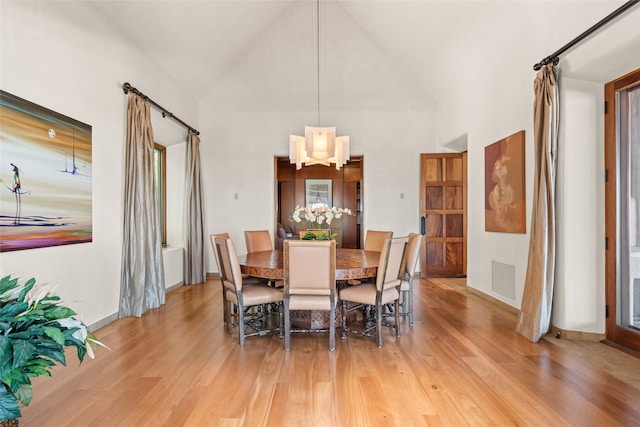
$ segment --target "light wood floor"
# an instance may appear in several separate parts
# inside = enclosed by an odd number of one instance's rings
[[[532,344],[514,332],[516,313],[473,294],[454,280],[417,281],[415,325],[410,329],[403,318],[402,336],[396,339],[390,330],[385,331],[384,347],[379,350],[372,339],[351,337],[345,341],[338,339],[336,352],[329,352],[326,334],[293,335],[291,353],[283,351],[283,341],[276,336],[249,337],[243,349],[238,345],[237,330],[230,336],[223,329],[219,281],[213,279],[206,284],[180,288],[167,296],[167,304],[138,318],[120,319],[95,332],[98,337],[111,347],[112,351],[99,350],[95,360],[88,359],[79,367],[75,355],[68,353],[68,368],[55,368],[53,378],[39,378],[34,381],[34,400],[24,411],[19,426],[304,426],[466,426],[640,426],[640,360],[596,342],[597,350],[585,352],[581,344],[555,343],[551,339]],[[618,367],[605,366],[600,359],[615,360]]]

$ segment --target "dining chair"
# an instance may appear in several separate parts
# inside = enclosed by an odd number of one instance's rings
[[[210,238],[214,256],[214,259],[219,272],[218,277],[219,277],[222,288],[223,318],[226,325],[227,319],[227,314],[228,306],[226,298],[226,294],[223,279],[221,273],[220,275],[221,267],[220,255],[215,242],[215,238],[218,237],[226,238],[230,238],[229,234],[225,232],[226,233],[221,233],[211,234]],[[244,275],[242,277],[244,286],[247,286],[255,284],[265,284],[269,282],[265,279],[257,278]]]
[[[227,314],[228,306],[226,298],[225,286],[223,278],[221,273],[221,263],[220,254],[215,241],[215,237],[226,238],[230,238],[229,233],[219,233],[215,234],[211,234],[210,237],[211,242],[215,261],[218,268],[218,276],[222,287],[221,291],[223,308],[223,320],[226,325],[227,319]]]
[[[414,321],[413,300],[413,280],[418,262],[417,261],[421,250],[423,235],[415,233],[410,233],[408,236],[407,253],[404,268],[402,275],[400,287],[401,299],[399,316],[403,316],[408,317],[410,326],[413,326]]]
[[[371,336],[377,339],[378,347],[382,347],[382,326],[389,326],[395,329],[396,336],[400,336],[399,325],[399,289],[402,271],[404,267],[408,237],[400,237],[396,238],[386,238],[382,248],[375,283],[365,283],[345,288],[338,293],[342,306],[343,337],[346,337],[348,332],[364,336]],[[347,325],[347,314],[356,310],[359,310],[367,306],[374,306],[374,323],[370,325],[363,319],[364,326],[361,330],[353,329]],[[395,324],[383,323],[383,307],[392,302],[394,306],[394,310]]]
[[[393,237],[393,231],[386,231],[368,230],[366,235],[364,247],[364,251],[370,251],[381,252],[386,239]]]
[[[284,255],[283,260],[285,277],[284,282],[284,324],[285,350],[289,352],[291,332],[323,332],[327,329],[292,329],[290,315],[291,310],[310,310],[329,311],[329,347],[331,351],[335,350],[335,334],[337,298],[335,276],[336,254],[336,242],[332,240],[328,241],[286,240],[284,244]]]
[[[273,250],[273,248],[270,233],[268,230],[245,230],[244,233],[247,253],[251,253],[265,251],[269,251]]]
[[[247,253],[261,252],[266,251],[272,251],[273,249],[270,233],[268,230],[245,230],[244,233]],[[280,288],[283,286],[283,282],[280,280],[276,281],[268,281],[272,286]]]
[[[365,239],[364,250],[367,251],[381,252],[383,246],[385,242],[385,239],[390,238],[394,235],[392,231],[386,231],[368,230]],[[367,280],[349,279],[348,282],[349,285],[356,285],[360,284],[364,282],[372,282],[368,278]]]
[[[283,292],[266,284],[254,284],[245,286],[242,276],[235,246],[230,238],[215,237],[215,244],[220,257],[220,273],[225,292],[226,304],[232,304],[237,307],[239,336],[240,345],[244,347],[245,337],[266,334],[277,330],[282,335],[282,310]],[[267,304],[278,303],[278,316],[277,327],[269,326]],[[230,313],[230,306],[225,310],[226,316],[227,332],[232,333],[232,323]],[[246,327],[250,328],[251,332],[246,331]]]

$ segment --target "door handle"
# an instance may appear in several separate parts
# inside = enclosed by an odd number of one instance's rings
[[[426,231],[426,216],[422,216],[420,220],[420,233],[421,235],[425,235]]]

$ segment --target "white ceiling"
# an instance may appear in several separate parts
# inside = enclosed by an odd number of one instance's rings
[[[382,58],[398,70],[398,82],[392,82],[394,91],[419,92],[431,97],[443,89],[438,87],[436,70],[442,71],[442,63],[457,55],[468,58],[471,72],[476,55],[495,55],[497,63],[534,37],[542,37],[546,51],[528,52],[532,66],[622,4],[621,0],[584,1],[520,1],[348,0],[320,0],[321,54],[325,56],[327,73],[339,80],[351,72],[358,72],[357,77],[345,80],[346,87],[341,91],[365,99],[371,87],[358,87],[358,81],[375,58]],[[115,26],[120,34],[136,45],[195,97],[200,99],[221,82],[233,87],[227,74],[259,65],[246,60],[249,53],[256,55],[272,68],[286,55],[295,55],[301,69],[315,71],[315,0],[230,0],[115,1],[91,0],[90,5]],[[266,80],[260,84],[289,85],[294,93],[297,87],[296,75],[314,74],[290,69],[299,65],[295,62],[282,64],[283,70],[271,71],[285,81]],[[630,27],[617,36],[638,47],[640,43],[639,23],[635,14]],[[590,78],[589,54],[564,67],[579,76]],[[284,38],[273,35],[277,30],[287,32],[303,46],[299,51],[290,44],[279,46]],[[369,39],[367,45],[351,43],[352,38],[364,35]],[[475,42],[481,32],[482,45]],[[379,88],[381,82],[369,82]],[[289,97],[287,105],[295,105]],[[603,49],[596,42],[594,48]]]

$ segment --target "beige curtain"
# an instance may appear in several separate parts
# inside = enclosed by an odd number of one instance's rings
[[[186,180],[185,199],[186,203],[185,222],[185,255],[184,284],[189,285],[205,282],[205,240],[204,229],[203,192],[200,162],[199,137],[193,132],[189,130],[189,140],[187,144],[187,161]]]
[[[534,188],[529,253],[522,304],[516,331],[531,341],[536,342],[549,331],[554,286],[556,237],[555,232],[555,190],[559,112],[558,86],[554,67],[550,63],[539,70],[534,83],[535,98],[534,105],[534,128],[535,158]]]
[[[156,195],[154,179],[154,143],[149,104],[138,96],[130,92],[128,96],[128,104],[125,175],[124,227],[119,317],[133,316],[140,317],[147,309],[158,307],[165,303],[165,284],[162,255],[162,244],[160,220],[157,210]]]

